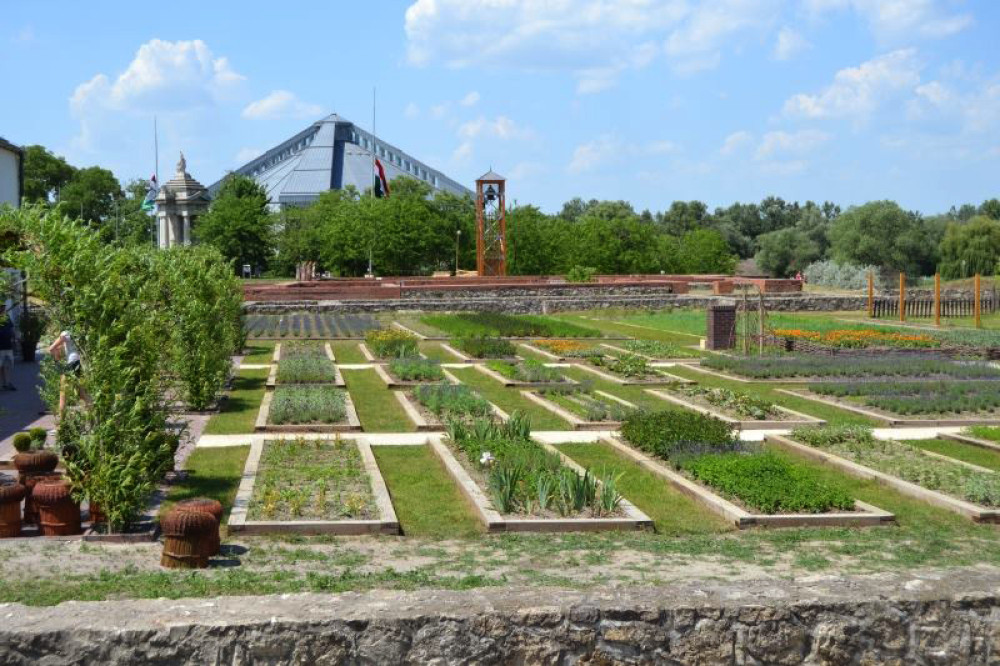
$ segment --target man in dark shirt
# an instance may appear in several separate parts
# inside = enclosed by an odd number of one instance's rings
[[[16,390],[11,381],[14,359],[13,355],[14,341],[14,326],[5,306],[0,306],[3,309],[0,312],[0,387],[4,390]]]

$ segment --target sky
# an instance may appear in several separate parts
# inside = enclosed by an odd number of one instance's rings
[[[171,175],[182,150],[191,174],[206,185],[332,112],[371,130],[374,109],[378,136],[472,188],[476,177],[491,168],[507,177],[508,199],[555,213],[570,197],[628,200],[638,209],[665,210],[673,200],[701,199],[713,207],[777,196],[790,200],[831,200],[845,207],[884,198],[928,215],[1000,195],[1000,2],[989,0],[399,0],[317,2],[172,2],[156,9],[129,2],[3,1],[0,7],[0,136],[19,144],[42,144],[75,165],[111,168],[120,179],[147,178],[155,170],[153,126],[157,118],[161,183]]]

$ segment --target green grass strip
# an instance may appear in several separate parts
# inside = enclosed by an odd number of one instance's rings
[[[171,486],[160,514],[176,502],[197,497],[206,497],[215,499],[222,503],[224,510],[224,523],[233,504],[242,475],[250,446],[242,446],[199,448],[192,452],[186,461],[184,466],[187,476],[183,481]]]
[[[532,430],[567,430],[571,428],[566,421],[544,408],[522,396],[517,387],[506,387],[473,367],[449,370],[463,383],[478,391],[485,398],[509,414],[518,411],[526,413],[530,417]]]
[[[666,481],[627,458],[605,443],[566,443],[557,445],[558,449],[580,464],[600,475],[607,473],[622,475],[618,482],[622,494],[653,520],[658,533],[665,535],[711,534],[732,529],[725,519],[699,505],[670,486]]]
[[[211,417],[205,428],[204,434],[240,434],[253,432],[260,405],[264,395],[268,369],[256,369],[254,370],[241,370],[236,373],[233,380],[233,387],[222,404],[220,412]]]
[[[415,426],[406,415],[396,398],[379,377],[373,368],[363,370],[341,370],[364,430],[368,432],[410,432],[415,430]]]
[[[1000,442],[1000,427],[994,426],[970,426],[963,431],[963,434],[970,436],[995,442]]]
[[[918,448],[993,470],[1000,471],[1000,453],[983,448],[955,441],[943,439],[928,439],[924,440],[905,440],[905,442]]]
[[[337,363],[354,364],[367,363],[368,361],[361,352],[358,341],[335,341],[330,343]]]
[[[482,533],[483,529],[459,490],[438,459],[427,446],[376,446],[372,449],[391,496],[404,535],[440,538],[469,537]]]
[[[447,351],[442,347],[441,342],[433,341],[424,341],[419,343],[419,349],[428,359],[444,363],[451,363],[460,362],[459,358]]]
[[[275,343],[267,341],[255,341],[247,343],[244,357],[242,362],[246,364],[269,364],[272,360]]]
[[[699,337],[678,332],[659,330],[655,328],[630,325],[609,319],[614,314],[604,311],[588,314],[571,314],[553,315],[554,318],[596,329],[608,336],[644,339],[667,342],[683,346],[697,345]],[[699,353],[691,350],[695,355]],[[596,319],[590,319],[591,315]]]

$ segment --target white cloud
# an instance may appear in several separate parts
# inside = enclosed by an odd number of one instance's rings
[[[792,58],[811,47],[811,44],[798,32],[786,26],[779,30],[773,52],[773,56],[776,60],[785,61]]]
[[[675,143],[665,140],[655,141],[649,144],[645,148],[645,152],[654,155],[662,155],[676,152],[678,148]]]
[[[248,147],[244,147],[239,150],[235,156],[234,161],[238,164],[242,165],[262,155],[265,151],[258,148]]]
[[[459,146],[452,154],[452,160],[453,162],[462,164],[470,162],[474,151],[474,147],[472,141],[464,141]]]
[[[727,136],[719,152],[724,155],[731,155],[754,141],[754,135],[747,131],[742,130],[734,132]]]
[[[574,152],[568,167],[569,172],[576,173],[591,171],[604,164],[618,161],[622,156],[623,151],[620,141],[612,135],[604,135],[594,140],[577,146]]]
[[[742,33],[752,33],[764,30],[776,19],[781,5],[775,0],[712,0],[702,3],[689,12],[680,26],[670,32],[665,43],[665,52],[674,58],[674,70],[686,74],[716,67],[721,60],[723,47],[729,45]]]
[[[225,57],[216,57],[202,40],[170,42],[154,39],[140,46],[131,64],[112,82],[109,76],[102,73],[79,85],[70,99],[72,109],[79,113],[96,106],[117,110],[139,111],[180,109],[195,106],[210,106],[229,94],[234,86],[245,79],[233,70]]]
[[[932,81],[928,83],[918,86],[914,89],[917,95],[935,105],[940,105],[952,99],[952,92],[945,86],[937,81]]]
[[[433,118],[439,119],[443,117],[447,114],[449,107],[449,103],[443,103],[430,107],[430,112]]]
[[[816,15],[835,10],[853,9],[865,19],[874,33],[882,39],[894,40],[899,39],[912,40],[913,37],[934,38],[941,38],[953,35],[972,25],[973,19],[971,15],[949,13],[940,8],[938,0],[806,0],[805,7],[809,13]]]
[[[323,112],[322,106],[301,101],[293,92],[285,90],[275,90],[262,99],[252,102],[245,107],[242,112],[243,117],[249,119],[309,118],[315,118]]]
[[[885,99],[916,86],[920,81],[920,67],[914,49],[902,49],[874,58],[856,67],[842,69],[835,74],[833,83],[817,94],[797,94],[787,100],[784,106],[785,114],[810,118],[843,117],[864,117],[872,113]]]
[[[469,140],[483,136],[499,138],[503,140],[522,139],[530,138],[533,134],[531,130],[519,126],[512,120],[506,116],[500,115],[491,120],[482,115],[459,126],[458,131],[459,137]]]
[[[418,105],[413,102],[407,104],[404,110],[404,116],[408,118],[413,118],[418,117],[420,113],[420,109]]]
[[[465,107],[469,107],[473,106],[479,102],[481,98],[479,93],[476,91],[471,91],[464,97],[460,100],[459,104]]]
[[[775,131],[767,132],[762,138],[755,155],[756,159],[763,160],[776,155],[793,153],[798,154],[807,153],[829,141],[832,137],[827,133],[816,130],[802,130],[795,132]]]

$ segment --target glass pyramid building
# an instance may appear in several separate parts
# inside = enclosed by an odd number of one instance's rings
[[[446,191],[460,196],[473,195],[472,191],[422,162],[333,113],[322,119],[234,171],[252,177],[267,189],[272,207],[308,205],[324,191],[341,189],[351,185],[363,193],[373,184],[373,150],[384,167],[388,181],[400,176],[407,176],[426,182],[435,191]],[[213,196],[221,185],[222,179],[208,187],[209,194]]]

